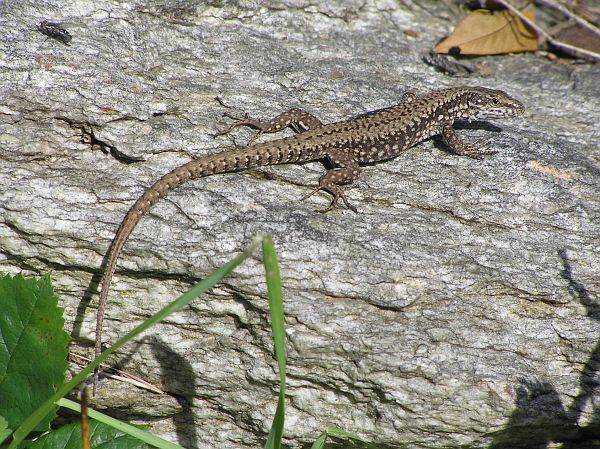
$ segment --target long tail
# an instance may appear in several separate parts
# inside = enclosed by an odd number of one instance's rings
[[[287,163],[298,159],[298,153],[294,154],[282,139],[280,145],[268,144],[260,144],[245,148],[221,153],[191,161],[172,170],[157,181],[132,205],[122,222],[113,240],[109,250],[109,254],[101,283],[102,285],[97,314],[96,325],[95,358],[101,353],[102,327],[109,289],[119,255],[129,236],[140,220],[149,210],[157,202],[175,188],[190,180],[221,173],[233,172],[263,165],[271,165]]]

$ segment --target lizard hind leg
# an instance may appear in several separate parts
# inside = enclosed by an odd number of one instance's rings
[[[226,134],[240,126],[247,126],[258,130],[257,137],[263,133],[274,133],[289,127],[298,133],[318,128],[324,124],[315,116],[307,112],[297,108],[293,108],[269,120],[263,120],[250,118],[246,113],[243,118],[236,117],[228,113],[222,114],[225,116],[235,120],[226,130],[218,135]]]
[[[343,151],[333,151],[328,154],[328,158],[335,167],[327,171],[319,180],[319,185],[302,199],[306,199],[321,190],[325,190],[333,195],[332,201],[328,207],[318,212],[328,212],[337,206],[340,198],[347,207],[354,212],[358,212],[356,208],[348,200],[341,185],[351,183],[359,177],[361,170],[356,160],[349,157],[347,152]]]

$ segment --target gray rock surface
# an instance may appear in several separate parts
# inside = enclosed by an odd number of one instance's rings
[[[315,212],[330,200],[324,195],[300,202],[324,170],[322,163],[277,167],[207,178],[186,184],[160,202],[140,224],[125,247],[111,291],[105,330],[105,340],[112,342],[242,249],[258,231],[271,232],[278,250],[284,286],[289,365],[286,441],[290,448],[308,445],[326,426],[336,426],[383,447],[430,448],[546,448],[551,441],[563,441],[562,448],[591,447],[600,427],[599,350],[600,234],[600,66],[562,65],[526,54],[483,59],[493,73],[487,79],[452,79],[423,64],[420,56],[451,28],[457,17],[442,2],[350,1],[102,1],[45,2],[8,0],[0,3],[0,272],[39,275],[51,272],[79,353],[90,354],[99,278],[105,252],[128,207],[159,176],[185,161],[250,141],[252,132],[242,130],[218,139],[212,135],[228,126],[223,111],[267,118],[292,107],[301,107],[329,122],[396,103],[406,89],[421,93],[446,86],[469,84],[505,89],[527,105],[525,118],[462,127],[459,134],[499,153],[481,162],[455,156],[435,139],[420,145],[393,161],[368,167],[348,196],[361,213],[340,209],[325,215]],[[104,380],[95,406],[116,417],[151,423],[154,431],[189,448],[233,448],[262,446],[275,409],[277,381],[261,264],[257,258],[241,267],[220,286],[119,354],[112,362],[166,390],[162,396],[112,380]],[[33,31],[42,18],[60,22],[74,35],[70,47]]]

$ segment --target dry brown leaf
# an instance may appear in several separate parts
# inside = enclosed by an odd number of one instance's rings
[[[537,34],[523,23],[520,19],[506,10],[495,12],[487,10],[475,10],[461,20],[451,35],[437,45],[433,51],[437,53],[448,53],[466,55],[486,55],[534,51],[538,48]],[[525,15],[532,20],[536,17],[534,12],[526,12]]]
[[[555,35],[556,39],[560,40],[570,45],[592,51],[596,53],[600,53],[600,37],[594,33],[592,31],[577,24],[574,24],[561,30]]]

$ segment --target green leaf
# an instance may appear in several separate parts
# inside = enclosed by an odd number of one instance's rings
[[[1,416],[0,417],[0,445],[12,432],[12,430],[8,428],[8,424],[6,420]]]
[[[0,415],[6,418],[9,428],[17,428],[30,414],[55,393],[58,387],[62,385],[67,367],[67,349],[70,339],[64,328],[62,309],[57,306],[57,299],[53,291],[49,276],[39,279],[25,279],[22,275],[0,277],[0,356]],[[49,411],[41,421],[36,425],[35,430],[46,430],[54,416],[55,409]]]
[[[132,436],[103,423],[91,419],[89,420],[90,438],[90,444],[92,449],[140,449],[149,447],[145,443]],[[64,426],[37,439],[35,442],[28,444],[28,449],[81,449],[82,445],[81,434],[81,428],[79,423],[73,423]]]

